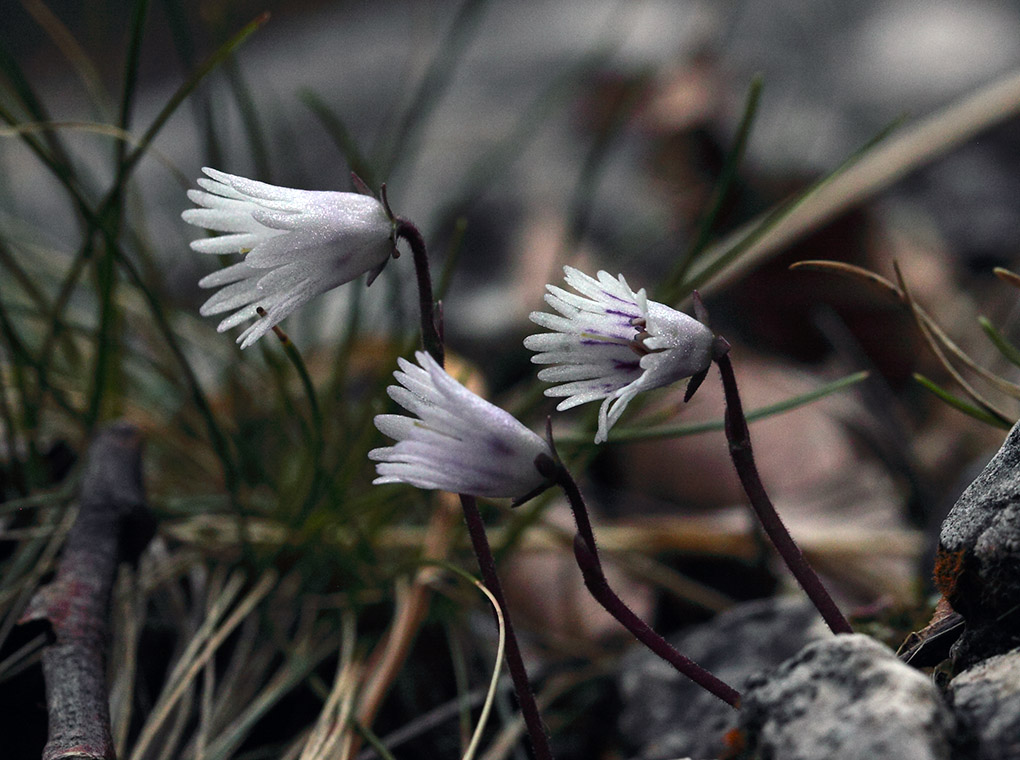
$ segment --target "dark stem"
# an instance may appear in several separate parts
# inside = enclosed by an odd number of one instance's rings
[[[679,652],[630,609],[613,591],[602,571],[596,555],[591,553],[582,537],[578,534],[574,541],[575,556],[583,575],[586,586],[597,601],[642,643],[658,656],[670,664],[680,673],[735,709],[739,708],[741,696],[736,690]]]
[[[496,568],[496,564],[487,536],[484,523],[473,496],[460,494],[460,500],[473,547],[485,585],[495,598],[503,614],[506,641],[505,657],[536,760],[553,760],[548,737],[534,697]],[[417,278],[423,347],[430,353],[440,366],[444,365],[445,353],[432,293],[431,277],[425,241],[417,227],[407,220],[397,218],[396,237],[406,240],[412,251]]]
[[[41,621],[50,624],[55,640],[42,653],[49,723],[48,740],[42,755],[43,760],[82,758],[114,758],[106,681],[106,657],[110,597],[118,562],[136,558],[152,536],[152,523],[145,506],[141,467],[141,441],[137,429],[125,423],[118,423],[102,430],[90,447],[79,499],[79,512],[69,535],[53,582],[36,592],[20,622]]]
[[[423,237],[415,225],[407,220],[398,218],[396,222],[396,237],[407,242],[412,252],[417,279],[419,298],[419,306],[423,347],[442,366],[444,362],[444,350],[442,338],[437,324],[433,297],[432,284],[426,245]]]
[[[720,370],[726,400],[725,429],[731,457],[745,492],[768,537],[798,582],[834,633],[853,633],[852,628],[835,603],[793,539],[776,510],[765,490],[755,464],[746,419],[744,415],[730,358],[725,348],[716,352],[715,360]]]
[[[496,599],[504,615],[505,635],[505,657],[536,758],[540,760],[552,760],[552,754],[547,735],[530,684],[517,639],[512,625],[495,562],[487,536],[483,520],[474,497],[462,494],[460,498],[472,545],[478,561],[484,584]]]
[[[658,656],[674,667],[677,671],[734,708],[739,708],[740,694],[736,690],[679,652],[630,609],[611,588],[601,566],[587,507],[574,479],[562,464],[557,463],[551,476],[567,496],[578,530],[574,540],[574,552],[586,586],[595,599],[616,619],[642,643]]]

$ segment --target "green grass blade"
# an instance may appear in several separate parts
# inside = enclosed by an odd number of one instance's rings
[[[524,110],[512,128],[480,158],[471,165],[454,197],[441,205],[433,228],[441,230],[449,229],[460,218],[465,217],[484,196],[487,189],[500,180],[508,169],[519,157],[527,144],[547,121],[555,109],[561,108],[564,102],[575,90],[579,82],[604,65],[610,59],[611,51],[608,47],[587,54],[572,65],[566,66]]]
[[[392,175],[400,163],[409,159],[415,152],[418,137],[449,85],[459,63],[481,20],[487,0],[464,0],[450,26],[420,84],[389,140],[381,146],[374,164],[380,168],[379,176],[384,181]]]
[[[651,428],[623,428],[611,430],[608,443],[626,443],[642,441],[670,439],[724,429],[724,420],[716,419],[665,427]],[[813,390],[770,405],[763,406],[748,412],[746,416],[749,423],[801,407],[852,386],[866,379],[869,373],[864,370],[821,386]],[[556,436],[556,443],[594,445],[591,435],[566,433]]]
[[[457,263],[464,248],[464,242],[467,229],[467,218],[461,217],[454,221],[452,234],[443,263],[442,270],[435,291],[435,299],[440,302],[445,298],[455,272]]]
[[[50,115],[17,62],[6,46],[0,43],[0,72],[5,78],[12,93],[19,102],[27,115],[36,122],[43,123],[51,121]],[[43,135],[49,149],[47,154],[72,177],[74,172],[69,156],[57,133],[51,130],[44,130]],[[2,117],[14,127],[20,121],[12,115]]]
[[[638,81],[627,83],[625,92],[615,103],[603,127],[599,130],[587,151],[569,199],[566,212],[566,233],[563,237],[561,251],[571,251],[581,239],[589,223],[600,178],[604,171],[613,146],[644,97],[646,91],[647,77],[643,77]]]
[[[148,14],[149,0],[135,0],[131,21],[127,47],[119,113],[118,124],[122,129],[126,130],[130,127],[131,114],[137,88],[137,81],[144,29]],[[117,164],[122,163],[126,148],[125,141],[117,141]]]
[[[359,721],[352,719],[351,723],[355,729],[366,741],[379,756],[383,760],[396,760],[395,757],[383,743],[381,739],[366,725]]]
[[[722,243],[724,247],[703,266],[669,295],[669,303],[679,302],[693,290],[702,288],[718,274],[758,243],[796,211],[814,198],[817,193],[833,184],[870,153],[873,148],[889,136],[899,126],[900,120],[896,120],[876,135],[846,159],[835,169],[792,198],[779,204],[753,223],[749,231],[745,228],[738,230],[736,242],[726,241]]]
[[[1009,341],[1001,332],[996,329],[986,317],[980,316],[978,319],[980,325],[993,344],[1007,360],[1015,366],[1020,367],[1020,350]]]
[[[693,241],[687,251],[667,279],[661,290],[661,297],[667,302],[672,302],[670,295],[680,287],[689,268],[705,248],[714,230],[719,216],[730,194],[738,170],[743,160],[757,113],[763,86],[763,77],[757,73],[750,82],[743,113],[732,148],[727,155],[707,210],[702,218]]]
[[[304,90],[299,93],[299,98],[318,120],[338,149],[352,171],[356,174],[371,188],[377,191],[380,186],[379,179],[370,161],[360,149],[345,122],[315,93],[309,90]]]
[[[164,12],[176,52],[185,70],[193,70],[196,65],[196,55],[194,39],[188,24],[188,13],[183,7],[181,0],[163,0]],[[195,93],[191,101],[197,126],[196,131],[201,134],[204,141],[204,164],[215,167],[223,165],[223,153],[218,135],[216,131],[210,94],[203,90]]]
[[[1020,112],[1020,73],[1013,72],[952,104],[941,111],[910,126],[881,145],[870,149],[877,139],[853,156],[837,171],[841,176],[823,179],[824,186],[814,188],[810,202],[797,203],[793,213],[783,214],[783,219],[771,219],[775,211],[768,212],[707,249],[700,258],[710,262],[686,284],[686,288],[701,287],[711,278],[713,287],[730,280],[746,269],[886,187],[984,130]],[[737,257],[728,254],[748,234],[755,234],[754,245],[741,245],[739,265],[720,271]],[[716,264],[719,257],[726,257],[725,265]],[[769,220],[769,230],[760,229]]]
[[[244,77],[236,57],[231,55],[224,61],[223,69],[240,114],[243,128],[253,157],[256,174],[262,181],[271,182],[272,176],[266,137],[252,93]]]
[[[144,155],[152,141],[180,105],[211,72],[221,64],[252,34],[268,21],[270,13],[266,12],[251,21],[220,47],[200,65],[174,93],[141,137],[137,145],[126,157],[124,163],[125,178]]]
[[[3,442],[7,452],[6,463],[11,483],[11,487],[16,494],[22,497],[28,496],[30,491],[26,468],[21,461],[21,457],[15,442],[19,426],[7,396],[7,385],[0,374],[0,419],[3,426]],[[0,489],[0,501],[4,501],[12,495],[4,489]],[[4,352],[0,352],[0,373],[4,370]],[[12,366],[10,371],[15,374],[18,370]]]
[[[926,377],[918,373],[914,373],[913,377],[920,384],[950,406],[984,423],[1007,430],[1011,428],[1013,423],[990,413],[954,395],[942,388]]]
[[[24,9],[44,31],[78,75],[91,100],[95,112],[100,120],[110,121],[109,97],[97,67],[70,30],[50,8],[41,0],[22,0],[21,4]]]

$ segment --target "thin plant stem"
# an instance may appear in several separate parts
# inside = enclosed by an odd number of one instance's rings
[[[742,408],[735,376],[729,356],[729,344],[721,337],[717,342],[714,359],[720,370],[725,396],[725,430],[731,457],[745,492],[768,537],[800,585],[832,631],[837,634],[852,633],[852,628],[831,597],[786,528],[763,486],[754,460],[747,423]]]
[[[552,755],[547,736],[531,687],[518,642],[508,614],[504,613],[506,632],[506,661],[535,755],[540,760],[552,760]],[[497,600],[500,608],[506,611],[507,606],[491,549],[476,499],[472,496],[461,494],[460,499],[471,542],[478,561],[484,584]]]
[[[497,571],[496,564],[477,502],[473,496],[460,494],[460,500],[471,541],[485,585],[493,595],[504,614],[506,644],[505,657],[536,760],[552,760],[553,756],[546,731],[533,693]],[[397,218],[395,222],[395,238],[406,240],[412,251],[417,279],[423,345],[441,367],[444,363],[445,355],[441,331],[437,319],[433,300],[431,278],[425,241],[417,227],[407,220]]]
[[[568,500],[578,531],[574,541],[574,554],[583,576],[585,584],[593,596],[606,610],[644,645],[686,677],[732,707],[739,708],[741,696],[739,692],[677,650],[627,606],[611,588],[603,571],[587,507],[575,480],[562,464],[540,456],[536,466],[563,490]]]
[[[404,219],[397,219],[395,234],[396,238],[405,240],[411,249],[414,261],[419,295],[419,307],[423,346],[426,351],[432,355],[440,366],[444,365],[445,354],[442,337],[437,324],[430,271],[426,245],[423,237],[415,225]]]

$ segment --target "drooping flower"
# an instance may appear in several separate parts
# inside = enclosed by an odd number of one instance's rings
[[[564,269],[566,283],[577,293],[572,293],[553,285],[548,285],[545,300],[558,314],[532,312],[530,320],[553,331],[529,336],[524,341],[526,347],[538,353],[531,358],[534,363],[553,365],[538,372],[540,380],[561,384],[544,391],[548,397],[566,397],[556,408],[561,411],[588,402],[603,399],[595,443],[606,442],[609,431],[637,393],[664,386],[705,372],[711,363],[714,337],[710,329],[693,317],[647,298],[644,288],[634,293],[622,275],[615,279],[605,271],[599,271],[597,280],[567,265]]]
[[[204,167],[207,177],[197,180],[203,190],[189,190],[188,198],[201,208],[184,210],[182,217],[186,223],[227,234],[192,241],[191,248],[197,252],[215,254],[242,253],[245,259],[200,279],[200,288],[220,287],[200,308],[202,316],[234,311],[217,326],[221,332],[251,319],[256,319],[237,339],[243,349],[253,344],[275,325],[310,299],[368,272],[378,273],[394,251],[393,225],[382,203],[370,196],[344,192],[307,191],[274,186]],[[264,317],[257,314],[259,307],[265,311]]]
[[[508,497],[520,500],[542,489],[548,483],[534,463],[540,455],[553,456],[548,443],[508,413],[476,395],[450,376],[428,353],[420,351],[416,353],[417,365],[401,358],[394,376],[399,384],[387,387],[389,396],[414,416],[382,414],[375,417],[376,427],[385,435],[396,440],[395,445],[371,450],[368,457],[377,462],[376,484],[403,482],[423,489],[434,489],[488,498]]]

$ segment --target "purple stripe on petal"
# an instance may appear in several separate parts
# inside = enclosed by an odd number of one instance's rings
[[[604,290],[600,291],[608,298],[619,302],[633,305],[632,302],[608,292]]]

